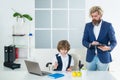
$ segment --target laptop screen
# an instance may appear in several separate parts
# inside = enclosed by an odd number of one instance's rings
[[[42,75],[42,73],[40,69],[39,64],[37,62],[25,60],[25,62],[28,72],[34,74]]]
[[[25,60],[25,62],[28,72],[34,74],[42,76],[42,75],[46,75],[51,74],[51,73],[43,71],[41,71],[39,64],[39,63],[32,61]]]

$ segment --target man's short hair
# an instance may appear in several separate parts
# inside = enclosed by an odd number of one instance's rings
[[[98,12],[98,14],[102,16],[103,15],[103,11],[100,6],[94,6],[90,8],[90,12],[89,15],[91,16],[92,13],[97,12]]]

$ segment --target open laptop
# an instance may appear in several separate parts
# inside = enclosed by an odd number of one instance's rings
[[[29,73],[41,76],[43,76],[51,74],[51,73],[45,71],[41,71],[39,64],[39,63],[33,61],[25,60],[24,60],[28,71]]]

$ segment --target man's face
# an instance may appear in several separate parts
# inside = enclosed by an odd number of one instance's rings
[[[99,14],[98,13],[97,11],[91,14],[93,24],[96,25],[98,25],[100,23],[101,19],[102,16]]]

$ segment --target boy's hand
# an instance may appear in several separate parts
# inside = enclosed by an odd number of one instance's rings
[[[73,71],[72,70],[72,67],[71,67],[66,70],[69,72]]]
[[[53,69],[57,69],[58,65],[58,63],[56,61],[53,67],[55,68]]]

